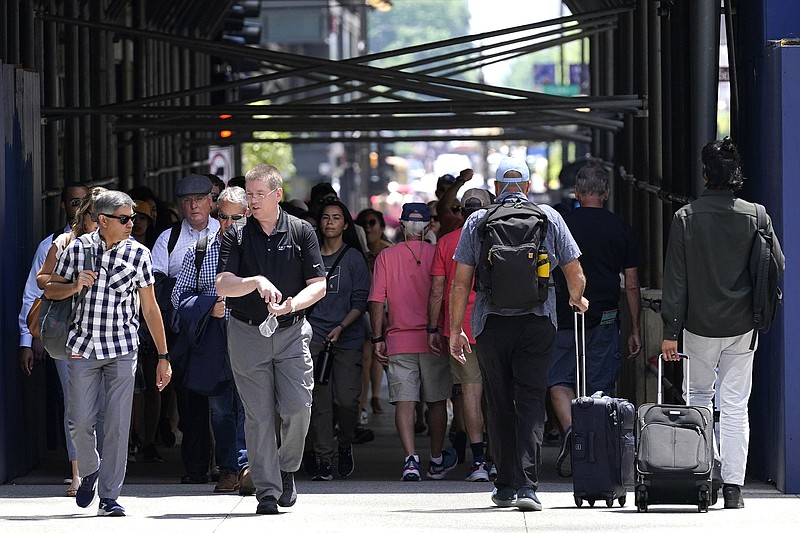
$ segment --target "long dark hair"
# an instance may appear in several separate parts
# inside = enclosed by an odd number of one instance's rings
[[[336,206],[341,210],[346,224],[342,237],[344,243],[364,254],[363,250],[354,226],[354,222],[348,208],[340,200],[331,199],[325,201],[320,208],[317,217],[317,225],[320,242],[323,238],[321,229],[321,218],[326,208],[330,206]]]

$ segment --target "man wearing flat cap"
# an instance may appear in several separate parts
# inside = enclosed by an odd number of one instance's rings
[[[156,291],[162,310],[172,309],[171,292],[187,252],[201,238],[205,236],[212,242],[220,228],[219,222],[210,216],[213,206],[211,181],[205,175],[189,174],[176,182],[175,193],[184,219],[161,233],[152,250],[153,265],[157,280]],[[181,453],[186,473],[181,479],[182,483],[194,484],[207,483],[210,463],[211,443],[208,419],[209,413],[208,398],[185,388],[177,379],[174,384],[180,421],[179,427],[183,434]],[[168,341],[171,349],[175,343],[175,335],[167,328]],[[161,281],[165,275],[168,281]]]
[[[477,293],[471,319],[472,332],[475,337],[480,368],[487,401],[487,425],[498,473],[491,500],[499,507],[516,507],[523,511],[537,511],[543,508],[536,494],[544,424],[548,361],[555,341],[557,320],[554,288],[550,282],[546,301],[532,308],[510,309],[494,306],[482,284]],[[450,304],[450,350],[453,357],[463,363],[471,350],[469,338],[461,329],[476,268],[484,261],[479,224],[488,211],[480,208],[467,219],[454,255],[456,266]],[[539,205],[547,220],[545,246],[548,252],[551,269],[560,266],[566,278],[570,296],[569,303],[583,313],[588,307],[588,302],[583,296],[585,281],[579,261],[580,251],[561,216],[547,205]],[[529,169],[524,161],[506,157],[500,162],[496,174],[495,189],[498,203],[524,206],[529,188]],[[507,280],[521,285],[525,280]]]
[[[427,342],[427,303],[431,285],[430,273],[436,247],[422,240],[430,225],[430,213],[425,203],[407,203],[403,207],[400,223],[405,239],[403,243],[384,249],[375,261],[371,291],[368,298],[375,356],[380,363],[387,367],[389,400],[396,408],[395,422],[404,451],[403,481],[417,481],[421,480],[420,459],[415,447],[414,416],[416,402],[427,401],[431,441],[430,446],[431,454],[427,477],[440,480],[456,466],[457,456],[454,449],[442,450],[447,420],[446,401],[451,395],[452,383],[448,358],[431,354]],[[384,302],[388,307],[388,322],[384,324]]]

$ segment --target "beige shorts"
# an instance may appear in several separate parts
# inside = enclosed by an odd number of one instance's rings
[[[390,355],[387,373],[389,396],[390,403],[394,404],[399,401],[416,401],[435,402],[445,400],[451,396],[452,380],[449,361],[449,357],[434,355],[430,353],[411,353]]]
[[[470,345],[471,353],[465,353],[467,363],[463,365],[451,356],[449,357],[453,383],[456,384],[471,384],[475,383],[482,384],[482,378],[477,356],[477,348],[475,344]]]

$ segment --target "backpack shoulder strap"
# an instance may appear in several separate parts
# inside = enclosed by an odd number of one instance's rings
[[[203,262],[206,254],[208,243],[208,235],[203,235],[197,242],[195,248],[195,259],[194,264],[196,271],[196,290],[199,291],[199,285],[200,273]]]
[[[295,254],[302,262],[303,259],[302,251],[303,229],[303,224],[302,220],[287,213],[289,218],[291,238],[292,238],[292,243]]]
[[[168,255],[172,255],[171,254],[175,247],[179,238],[181,230],[182,221],[178,221],[172,226],[170,231],[170,235],[167,246]]]
[[[754,203],[756,214],[757,228],[762,231],[766,231],[766,211],[763,205],[756,203]]]

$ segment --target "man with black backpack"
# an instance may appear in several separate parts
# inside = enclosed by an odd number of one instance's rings
[[[544,424],[548,364],[556,334],[555,292],[550,279],[550,269],[560,266],[565,274],[570,295],[570,303],[583,313],[589,306],[583,295],[585,280],[579,261],[580,251],[561,216],[549,206],[530,203],[527,198],[530,182],[529,170],[525,162],[505,157],[498,166],[495,185],[497,196],[496,205],[473,213],[467,220],[454,255],[457,262],[450,302],[450,354],[463,365],[466,361],[464,353],[470,351],[469,340],[462,330],[462,323],[474,273],[477,293],[472,316],[472,325],[487,402],[487,425],[498,473],[491,500],[499,507],[517,506],[522,511],[541,510],[542,506],[536,494]]]
[[[712,408],[715,393],[720,407],[720,437],[719,448],[725,509],[744,508],[741,488],[744,483],[749,440],[748,403],[751,390],[754,353],[757,346],[757,331],[763,326],[752,305],[758,292],[754,288],[750,264],[752,247],[764,235],[771,244],[770,259],[773,263],[773,287],[776,292],[777,276],[784,270],[784,257],[770,220],[761,207],[738,198],[734,195],[744,184],[737,147],[728,137],[708,144],[701,150],[706,188],[699,198],[676,212],[671,227],[664,271],[662,310],[663,334],[662,351],[664,360],[678,360],[678,337],[683,328],[683,350],[691,360],[691,403]]]

